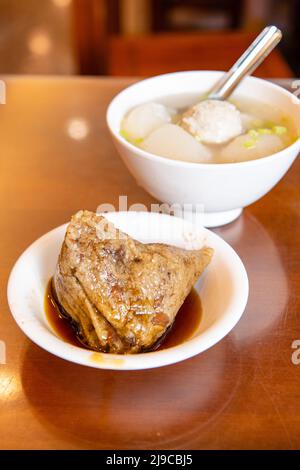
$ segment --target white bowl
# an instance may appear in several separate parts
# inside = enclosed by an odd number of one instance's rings
[[[153,368],[178,362],[193,356],[211,347],[229,333],[241,317],[246,305],[248,296],[248,278],[241,260],[231,247],[217,235],[205,229],[195,231],[194,227],[188,222],[175,217],[145,212],[118,212],[105,215],[119,228],[142,242],[161,242],[189,248],[205,243],[214,248],[215,252],[211,263],[195,286],[201,298],[203,309],[203,315],[198,330],[191,339],[177,346],[164,350],[134,355],[119,355],[96,353],[67,343],[57,335],[48,322],[44,310],[44,300],[47,284],[54,272],[58,256],[67,225],[60,226],[35,241],[21,256],[16,263],[11,273],[8,284],[8,300],[11,311],[18,325],[31,340],[54,355],[76,363],[96,368],[126,370]]]
[[[295,159],[300,149],[300,139],[280,152],[264,158],[240,163],[212,164],[193,163],[173,160],[149,153],[131,144],[119,134],[122,119],[128,110],[144,102],[155,100],[165,96],[186,92],[200,94],[208,90],[223,72],[207,71],[191,71],[162,75],[141,81],[125,89],[112,100],[107,111],[107,122],[115,145],[124,162],[137,181],[143,188],[160,201],[170,204],[183,204],[202,205],[204,212],[201,222],[206,226],[217,226],[230,222],[240,215],[242,208],[264,196],[284,175]],[[270,82],[252,77],[247,77],[240,85],[233,96],[243,96],[276,106],[292,119],[300,135],[300,100],[284,89]]]

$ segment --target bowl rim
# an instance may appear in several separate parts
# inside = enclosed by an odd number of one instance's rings
[[[234,249],[221,237],[208,229],[202,228],[203,232],[223,247],[221,253],[226,253],[230,256],[232,272],[237,273],[235,295],[232,300],[230,305],[225,308],[218,322],[210,326],[197,337],[193,337],[178,345],[166,349],[133,355],[123,355],[99,353],[83,349],[66,342],[54,332],[52,327],[43,326],[42,330],[31,322],[24,322],[23,313],[21,318],[19,309],[14,304],[14,294],[22,266],[32,251],[39,248],[42,244],[47,245],[52,238],[63,238],[68,222],[47,232],[36,240],[19,256],[10,273],[7,286],[7,298],[11,314],[18,326],[29,339],[43,349],[56,356],[74,363],[99,369],[126,370],[141,370],[155,368],[178,363],[195,356],[215,345],[225,337],[235,326],[243,315],[247,304],[249,293],[249,281],[246,269],[241,259]],[[179,219],[178,217],[155,213],[145,212],[148,216],[153,217]],[[89,359],[92,354],[98,354],[105,357],[104,361],[99,364]],[[125,359],[125,366],[117,364],[113,361],[119,361]],[[43,318],[48,326],[50,326],[43,311]],[[190,221],[184,221],[189,226],[194,226]],[[125,212],[116,212],[121,217]],[[125,214],[136,214],[133,210]],[[236,296],[237,291],[240,295]]]
[[[294,142],[280,151],[261,158],[239,162],[214,163],[188,162],[180,160],[175,160],[148,152],[136,146],[125,139],[119,132],[115,130],[111,124],[111,117],[120,97],[124,95],[130,90],[142,83],[150,82],[165,77],[172,77],[174,76],[213,73],[219,75],[226,72],[214,70],[196,70],[192,71],[182,71],[163,74],[158,75],[137,81],[119,92],[111,101],[108,106],[106,113],[106,123],[111,134],[122,146],[126,147],[129,151],[137,153],[139,156],[151,161],[164,163],[169,166],[195,168],[215,170],[219,169],[245,166],[260,165],[267,161],[270,161],[282,158],[286,154],[287,150],[300,150],[300,134]],[[277,84],[271,81],[257,77],[248,76],[243,81],[254,81],[276,90],[280,93],[297,101],[294,105],[300,105],[300,99],[289,91]]]

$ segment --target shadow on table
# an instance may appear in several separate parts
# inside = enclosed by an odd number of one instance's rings
[[[123,372],[104,370],[98,370],[72,364],[49,354],[31,343],[25,353],[22,370],[22,385],[29,403],[40,421],[68,448],[68,443],[73,448],[135,449],[140,448],[157,449],[168,448],[197,448],[203,440],[204,447],[207,438],[205,434],[218,420],[235,394],[241,373],[239,355],[235,350],[229,337],[213,348],[194,358],[175,365],[152,370]]]

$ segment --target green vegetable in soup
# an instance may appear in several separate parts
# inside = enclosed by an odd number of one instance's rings
[[[277,125],[275,127],[274,125],[272,129],[275,134],[279,136],[283,135],[287,132],[287,128],[285,126],[281,126]]]

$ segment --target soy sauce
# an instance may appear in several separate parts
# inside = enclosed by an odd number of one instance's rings
[[[45,298],[44,303],[44,307],[47,319],[50,325],[57,335],[66,342],[75,346],[87,348],[79,338],[79,335],[75,325],[71,322],[69,318],[64,314],[59,306],[54,292],[52,286],[52,280],[51,278],[47,286]]]
[[[198,329],[201,321],[202,315],[202,309],[201,300],[196,290],[192,289],[179,310],[176,316],[175,320],[171,329],[166,336],[160,345],[156,350],[161,350],[170,348],[178,345],[183,343],[192,337]]]
[[[178,312],[174,323],[170,330],[159,345],[155,350],[161,350],[170,348],[180,344],[190,339],[197,330],[201,321],[202,313],[202,307],[200,298],[196,290],[192,289]],[[61,310],[56,300],[52,287],[52,280],[50,280],[47,287],[44,301],[46,317],[50,325],[57,335],[66,342],[78,347],[88,349],[81,340],[75,325],[67,318]]]

